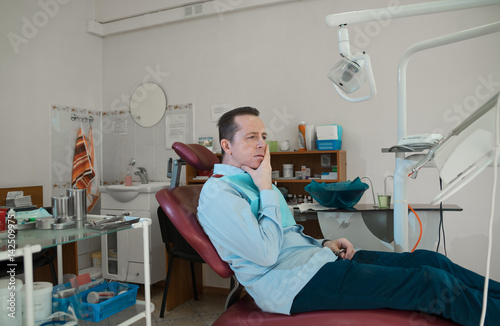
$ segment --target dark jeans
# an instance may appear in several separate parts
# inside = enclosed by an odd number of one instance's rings
[[[453,263],[443,255],[430,251],[418,250],[412,253],[402,253],[367,251],[357,252],[352,260],[339,260],[325,265],[305,286],[295,298],[290,313],[318,310],[390,308],[404,310],[414,310],[443,316],[463,325],[479,325],[481,313],[484,283],[484,277]],[[500,320],[500,283],[490,280],[487,312],[485,325],[498,325]],[[429,318],[415,313],[415,320]]]

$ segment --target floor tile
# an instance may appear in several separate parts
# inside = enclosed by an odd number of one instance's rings
[[[169,311],[165,311],[165,314],[163,319],[176,319],[190,317],[199,316],[199,313],[188,303],[184,303],[184,304]],[[158,314],[155,314],[155,316],[159,316],[160,312],[159,313],[160,309],[158,309]]]
[[[206,324],[207,326],[211,326],[216,320],[220,315],[221,314],[210,314],[208,315],[202,315],[201,317]]]
[[[159,317],[160,313],[162,297],[163,297],[164,283],[160,282],[151,286],[151,300],[155,306],[155,310],[152,315],[152,325],[163,326],[182,326],[186,325],[195,326],[211,326],[224,310],[226,295],[206,292],[199,295],[199,300],[193,299],[170,311],[165,311],[164,319]],[[141,286],[138,291],[137,300],[144,300],[144,288]],[[135,326],[141,326],[145,325],[145,318],[133,324]]]
[[[159,320],[158,322],[158,326],[205,326],[207,325],[200,316],[195,316],[195,317],[166,320]]]
[[[204,293],[199,296],[199,301],[193,300],[189,301],[189,302],[198,314],[202,315],[222,313],[224,310],[226,296],[218,294]]]

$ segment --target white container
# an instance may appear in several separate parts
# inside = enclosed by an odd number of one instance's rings
[[[289,140],[284,140],[280,142],[280,150],[283,151],[289,151],[290,149],[290,144]]]
[[[102,266],[102,254],[99,250],[99,252],[92,252],[91,255],[93,266],[94,267],[101,268]]]
[[[294,165],[292,164],[283,164],[283,177],[286,178],[293,178],[294,169]]]
[[[0,315],[0,325],[4,325],[21,326],[23,325],[23,283],[21,280],[16,279],[15,282],[10,283],[10,278],[0,279],[0,300],[1,304]],[[15,316],[15,318],[10,317],[9,314],[11,314],[11,316]]]
[[[307,151],[311,151],[316,150],[316,129],[314,125],[308,124],[307,124],[305,128],[305,139],[306,147]]]
[[[42,320],[48,318],[52,313],[52,293],[53,287],[52,283],[48,282],[33,282],[33,315],[35,321]],[[23,308],[26,312],[26,300],[23,300]],[[26,293],[23,294],[26,295]]]

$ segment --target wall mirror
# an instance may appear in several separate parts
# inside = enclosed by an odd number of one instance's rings
[[[144,83],[137,87],[132,94],[130,102],[130,113],[135,122],[141,126],[146,127],[150,127],[155,125],[160,122],[164,115],[166,110],[167,102],[166,95],[160,86],[154,83]]]

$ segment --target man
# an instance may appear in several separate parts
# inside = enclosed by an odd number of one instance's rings
[[[484,278],[453,263],[442,255],[430,251],[420,250],[410,253],[398,253],[361,251],[356,253],[348,239],[326,240],[316,240],[302,233],[303,227],[296,224],[281,193],[272,184],[269,148],[265,144],[267,134],[258,110],[248,107],[242,107],[225,113],[218,122],[220,143],[223,151],[222,164],[215,164],[214,174],[204,185],[199,201],[198,214],[199,221],[223,260],[229,263],[237,278],[263,311],[287,314],[315,310],[336,309],[360,309],[389,308],[405,310],[416,310],[441,315],[463,325],[478,325],[481,313]],[[500,320],[500,284],[490,280],[490,285],[486,325],[492,325]]]

